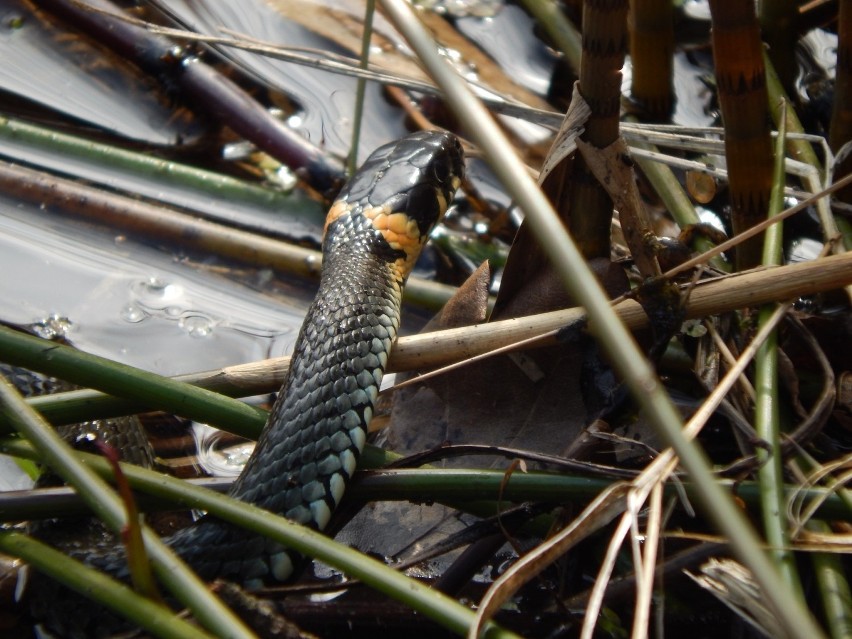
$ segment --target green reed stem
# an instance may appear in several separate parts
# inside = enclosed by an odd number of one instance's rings
[[[6,363],[24,367],[113,395],[140,402],[151,409],[157,409],[214,425],[247,437],[257,436],[266,418],[266,411],[232,400],[213,392],[173,380],[169,378],[119,363],[69,347],[0,326],[0,352]]]
[[[125,510],[121,501],[104,481],[86,465],[79,462],[74,452],[38,414],[26,404],[9,382],[2,378],[0,382],[0,410],[3,418],[13,425],[34,447],[54,472],[75,488],[93,512],[115,533],[119,533],[127,523]],[[216,598],[199,578],[174,555],[150,529],[145,528],[143,533],[148,552],[158,576],[177,599],[191,610],[199,621],[208,628],[229,636],[250,638],[254,636],[233,613]]]
[[[10,530],[0,530],[0,550],[9,555],[23,559],[31,566],[71,589],[84,594],[127,619],[137,626],[156,636],[166,639],[201,639],[211,636],[163,606],[135,593],[131,588],[84,564],[69,557],[45,544],[20,533]]]
[[[499,510],[499,502],[519,502],[530,501],[563,503],[590,500],[613,484],[612,479],[560,473],[535,471],[514,474],[508,483],[503,470],[475,469],[439,469],[426,466],[416,469],[382,469],[386,465],[399,460],[401,455],[368,445],[359,461],[358,470],[381,471],[363,474],[347,492],[347,497],[365,501],[401,500],[416,501],[437,501],[483,517],[491,516]],[[49,517],[59,512],[62,516],[79,515],[82,511],[73,504],[73,495],[59,502],[55,496],[47,497],[47,511],[39,507],[38,490],[30,499],[21,492],[7,499],[0,496],[0,521],[19,521],[24,519]],[[817,487],[803,490],[798,486],[784,485],[784,499],[820,503],[817,513],[820,517],[841,521],[852,521],[852,505],[841,490]],[[758,482],[718,479],[719,485],[732,492],[750,508],[759,508],[762,489]],[[25,441],[5,439],[0,441],[0,451],[24,459],[38,459],[38,455]],[[163,499],[148,500],[148,510],[180,503],[185,494],[163,490]],[[679,496],[679,485],[691,497],[697,493],[692,482],[684,481],[678,485],[668,483],[666,496]],[[142,488],[130,473],[129,480],[133,488]],[[183,504],[195,506],[193,501]]]
[[[784,505],[779,395],[777,331],[773,331],[759,348],[755,357],[755,429],[758,436],[769,445],[769,450],[761,448],[755,452],[760,465],[757,473],[762,489],[762,518],[770,556],[790,589],[804,601],[803,592],[795,564],[795,554],[790,551]],[[784,167],[786,132],[782,121],[775,147],[775,160],[768,216],[776,216],[783,208],[785,177]],[[774,266],[781,263],[783,248],[783,225],[775,224],[765,231],[762,262],[764,266]],[[775,312],[777,305],[770,305],[760,308],[758,326],[763,326]]]
[[[825,551],[812,554],[811,559],[816,577],[816,582],[820,592],[824,617],[832,639],[849,639],[852,635],[852,593],[846,575],[846,571],[839,554],[832,552],[830,548]],[[812,520],[806,526],[807,530],[824,535],[834,534],[829,525],[822,521]]]
[[[130,175],[151,180],[163,186],[177,186],[208,198],[216,197],[239,206],[243,203],[270,211],[291,210],[297,202],[303,206],[303,199],[222,174],[160,158],[148,153],[135,152],[6,117],[0,117],[0,154],[14,160],[17,150],[33,151],[49,158],[61,158],[67,171],[73,173],[80,163],[94,170],[101,168],[111,172],[121,170]],[[49,166],[54,167],[53,162],[45,162]]]
[[[320,533],[294,523],[260,508],[175,478],[127,464],[120,464],[131,484],[137,489],[160,498],[175,500],[188,506],[205,510],[213,515],[276,541],[304,555],[319,559],[398,601],[410,606],[449,630],[464,635],[475,617],[473,611],[448,597],[343,544],[337,543]],[[106,460],[91,454],[75,453],[87,466],[104,477],[111,477],[111,470]],[[484,636],[495,639],[520,639],[514,634],[492,623]],[[27,447],[14,444],[5,450],[17,454],[27,454]]]
[[[582,36],[576,28],[567,18],[557,3],[550,0],[523,0],[522,4],[531,13],[553,41],[556,49],[564,55],[574,73],[578,75],[581,67],[582,51]]]

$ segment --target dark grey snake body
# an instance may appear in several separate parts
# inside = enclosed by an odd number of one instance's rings
[[[463,177],[463,155],[457,139],[449,133],[420,132],[377,149],[348,183],[329,212],[323,244],[324,260],[320,287],[296,342],[289,373],[251,458],[229,494],[311,527],[323,529],[340,500],[363,448],[389,352],[398,330],[403,285],[432,228],[443,215]],[[211,517],[170,537],[167,542],[204,578],[222,577],[251,586],[288,579],[293,572],[294,556],[285,548]],[[93,562],[122,573],[120,552]]]
[[[402,289],[413,262],[459,185],[463,169],[461,149],[453,135],[422,131],[376,150],[344,189],[329,213],[323,247],[324,262],[320,287],[297,340],[288,375],[252,457],[230,491],[230,495],[320,530],[325,527],[354,471],[361,452],[391,346],[398,330]],[[255,540],[256,551],[246,554],[246,534],[225,523],[210,521],[174,535],[170,543],[204,578],[224,577],[248,584],[287,579],[293,571],[291,553],[269,541]],[[381,226],[402,228],[411,234],[397,232]]]

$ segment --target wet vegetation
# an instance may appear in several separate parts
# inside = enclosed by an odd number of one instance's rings
[[[807,2],[596,0],[408,4],[385,0],[373,10],[309,2],[155,2],[118,6],[104,0],[10,0],[0,5],[0,264],[0,362],[71,382],[78,389],[26,399],[0,384],[2,448],[33,476],[45,464],[75,488],[13,490],[0,495],[0,550],[62,576],[157,636],[289,636],[462,635],[548,637],[702,636],[847,637],[852,627],[848,532],[852,503],[846,488],[852,420],[851,252],[852,11],[847,0]],[[201,422],[225,431],[198,444],[203,466],[211,451],[230,472],[263,426],[269,399],[286,373],[287,353],[319,271],[323,216],[352,166],[382,143],[427,126],[451,129],[466,146],[468,179],[405,290],[409,308],[389,365],[397,374],[358,472],[328,537],[256,511],[183,478],[198,474],[192,440]],[[159,469],[122,471],[152,527],[164,534],[187,519],[173,504],[202,509],[278,540],[314,559],[292,583],[250,592],[220,582],[211,591],[176,564],[127,506],[99,477],[113,477],[110,464],[66,447],[46,427],[137,414],[153,443]],[[24,522],[93,512],[115,531],[133,531],[134,576],[150,563],[158,583],[121,587],[28,537]],[[18,637],[32,633],[31,606],[9,601],[0,628]],[[191,609],[193,622],[177,621],[163,599]],[[373,31],[368,46],[360,38],[367,20]]]

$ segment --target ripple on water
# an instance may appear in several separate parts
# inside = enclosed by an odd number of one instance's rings
[[[236,445],[223,445],[222,440],[227,434],[206,424],[195,422],[192,425],[192,434],[196,444],[197,461],[204,471],[215,477],[235,477],[239,475],[251,454],[255,446],[254,442],[247,441]]]

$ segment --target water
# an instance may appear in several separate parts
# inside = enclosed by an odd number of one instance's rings
[[[78,348],[168,376],[253,361],[289,352],[301,323],[305,306],[304,300],[293,302],[274,298],[226,279],[209,268],[194,268],[192,263],[123,238],[117,240],[113,233],[0,200],[0,266],[4,275],[0,280],[0,318],[20,324],[41,323],[52,317],[65,318],[67,336]]]
[[[79,120],[131,139],[157,144],[172,144],[181,139],[185,143],[199,136],[201,128],[175,115],[173,106],[152,88],[150,81],[126,64],[116,63],[97,48],[78,36],[40,17],[29,4],[13,0],[0,0],[0,56],[5,61],[0,67],[0,88],[33,103],[45,106]]]

